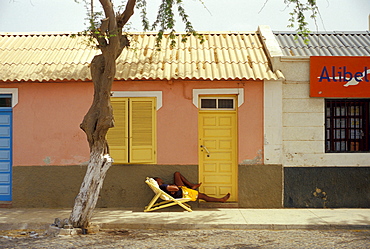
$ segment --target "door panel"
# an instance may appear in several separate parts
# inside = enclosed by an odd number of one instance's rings
[[[217,197],[223,197],[226,193],[231,193],[230,201],[237,201],[238,196],[237,185],[237,173],[238,169],[237,160],[237,122],[236,111],[203,111],[199,110],[199,181],[203,183],[200,188],[200,192],[204,192],[205,194]]]
[[[130,154],[130,163],[155,163],[155,124],[155,114],[156,108],[155,104],[156,102],[155,98],[134,98],[130,100],[130,147],[131,145]]]
[[[0,108],[0,201],[12,201],[12,113],[11,108]]]
[[[128,125],[128,98],[111,98],[111,105],[112,105],[115,122],[115,127],[110,129],[107,134],[107,139],[109,143],[111,157],[114,159],[115,163],[128,163],[128,129],[127,131]]]

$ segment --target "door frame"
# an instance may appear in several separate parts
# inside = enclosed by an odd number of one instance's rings
[[[203,168],[201,164],[203,155],[205,153],[201,146],[203,142],[200,141],[202,128],[200,122],[200,116],[203,114],[210,114],[214,113],[216,114],[232,112],[235,119],[235,123],[233,129],[234,129],[235,139],[232,150],[233,149],[235,154],[232,160],[232,165],[234,172],[232,173],[233,181],[232,179],[233,188],[235,192],[232,193],[233,197],[233,202],[238,202],[238,191],[239,193],[238,184],[238,153],[239,149],[238,144],[238,110],[240,95],[232,94],[232,95],[223,93],[225,94],[207,94],[197,95],[198,105],[198,163],[198,167],[199,181],[201,182],[204,180],[199,178],[204,174],[200,172]],[[217,99],[221,98],[234,99],[234,108],[232,109],[201,109],[201,99]],[[208,151],[205,152],[208,153]]]
[[[14,138],[13,130],[13,126],[14,112],[13,108],[18,104],[18,88],[0,88],[0,95],[11,95],[11,106],[7,107],[1,107],[3,113],[4,112],[10,112],[10,118],[11,116],[10,125],[10,156],[9,154],[10,160],[10,166],[9,164],[10,170],[9,168],[10,176],[10,196],[11,197],[6,200],[0,200],[0,202],[6,202],[10,201],[11,202],[13,198],[13,170],[13,136]]]

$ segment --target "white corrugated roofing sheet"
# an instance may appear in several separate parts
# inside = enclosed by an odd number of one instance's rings
[[[238,33],[204,33],[205,42],[201,44],[195,37],[190,36],[185,44],[181,42],[181,34],[176,35],[176,47],[171,49],[168,45],[169,39],[165,35],[160,52],[155,47],[156,33],[144,33],[128,34],[131,41],[131,47],[124,50],[117,61],[116,80],[153,79],[204,79],[213,80],[230,79],[234,80],[247,79],[273,80],[283,76],[271,71],[268,60],[257,32]],[[71,34],[42,34],[0,33],[0,81],[48,81],[71,80],[91,80],[89,65],[93,57],[101,52],[86,45],[86,38],[80,35],[73,39]]]

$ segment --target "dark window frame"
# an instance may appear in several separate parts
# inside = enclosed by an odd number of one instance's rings
[[[0,107],[12,107],[12,94],[0,94]]]
[[[369,139],[369,128],[370,124],[369,119],[369,113],[370,99],[325,99],[325,153],[366,153],[370,152]]]

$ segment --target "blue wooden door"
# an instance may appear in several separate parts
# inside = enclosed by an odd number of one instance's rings
[[[12,107],[0,107],[0,201],[12,201]]]

